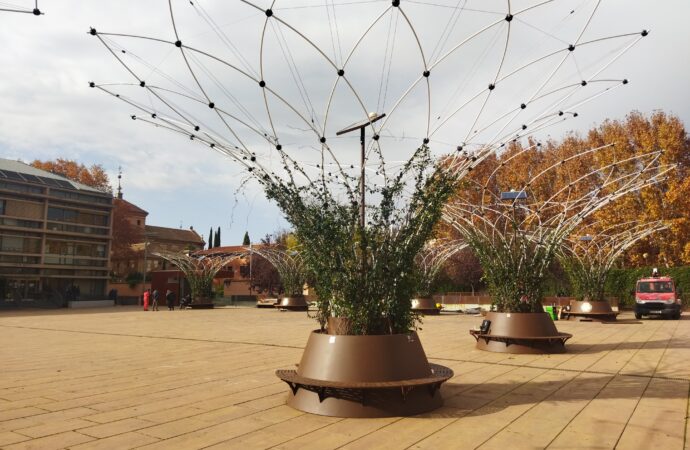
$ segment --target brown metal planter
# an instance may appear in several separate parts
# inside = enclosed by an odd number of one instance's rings
[[[257,300],[257,305],[256,303],[257,308],[275,308],[280,302],[278,298],[267,298],[265,299],[261,299]]]
[[[436,303],[433,298],[429,297],[418,297],[411,300],[411,311],[426,315],[438,315],[441,309],[436,306]]]
[[[597,321],[606,322],[615,321],[619,313],[613,311],[610,304],[606,301],[594,301],[586,302],[584,301],[570,300],[570,310],[564,312],[564,317],[568,320],[580,320],[584,319],[588,321],[592,320]],[[591,309],[585,308],[587,302],[591,307]]]
[[[277,308],[284,309],[290,311],[307,311],[309,306],[304,296],[293,296],[291,297],[284,297],[279,299],[279,302],[274,305],[276,309]]]
[[[487,312],[485,319],[491,321],[490,328],[485,332],[477,330],[470,330],[470,334],[477,340],[477,349],[495,352],[518,354],[532,354],[565,353],[565,342],[573,335],[558,332],[553,321],[547,313],[509,313]]]
[[[391,335],[333,335],[314,330],[310,336],[297,370],[278,370],[275,374],[291,387],[287,402],[289,406],[302,411],[327,416],[363,418],[405,416],[427,412],[440,407],[443,402],[439,389],[441,384],[453,376],[453,371],[443,366],[429,363],[416,333]]]

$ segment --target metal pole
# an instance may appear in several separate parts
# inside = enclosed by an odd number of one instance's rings
[[[147,251],[147,246],[148,242],[145,238],[144,245],[144,250],[143,269],[143,273],[142,286],[141,297],[139,303],[140,307],[143,301],[143,296],[146,289],[146,273]]]
[[[363,230],[365,226],[365,128],[363,125],[360,129],[361,157],[361,165],[360,188],[360,225]]]

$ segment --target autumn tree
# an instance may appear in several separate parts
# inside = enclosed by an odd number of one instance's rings
[[[32,161],[30,165],[36,168],[50,172],[105,192],[112,193],[112,188],[108,177],[102,166],[97,164],[88,167],[75,161],[61,158],[53,160],[44,160],[46,161],[36,160]]]

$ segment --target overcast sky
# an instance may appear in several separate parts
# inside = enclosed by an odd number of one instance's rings
[[[87,85],[90,80],[100,83],[132,83],[133,79],[97,39],[87,34],[90,26],[101,32],[141,34],[174,41],[167,0],[103,0],[97,1],[39,0],[42,17],[0,11],[0,157],[22,160],[68,158],[87,164],[101,164],[115,183],[118,167],[122,167],[124,197],[149,212],[148,224],[172,227],[194,227],[206,238],[210,227],[221,227],[224,245],[239,244],[246,229],[254,241],[287,225],[276,208],[267,202],[256,183],[245,183],[247,171],[232,160],[184,138],[129,119],[137,110]],[[584,131],[607,118],[622,118],[633,109],[648,113],[658,109],[678,115],[687,125],[690,121],[690,28],[684,22],[690,15],[689,0],[603,0],[598,8],[584,40],[649,29],[651,33],[596,76],[600,79],[629,79],[627,86],[603,81],[596,86],[617,88],[576,108],[579,116],[539,132],[538,137],[560,138],[567,130]],[[401,105],[386,131],[396,151],[409,139],[421,139],[429,122],[437,123],[479,85],[485,86],[502,55],[505,29],[485,33],[431,71],[432,91],[413,91]],[[393,102],[419,77],[412,34],[404,32],[403,18],[386,15],[348,64],[345,75],[364,97],[377,99],[365,105],[370,110],[390,108]],[[248,69],[259,71],[258,47],[265,15],[235,0],[194,2],[205,9],[193,9],[187,1],[174,1],[177,27],[184,44],[211,51],[231,51],[226,60],[245,61]],[[274,13],[317,42],[338,65],[368,25],[390,5],[390,1],[347,1],[277,0]],[[469,35],[507,12],[507,1],[401,1],[430,62]],[[578,14],[583,21],[598,2],[591,0],[555,1],[524,15],[516,14],[503,71],[572,40]],[[430,141],[433,148],[445,151],[478,129],[487,128],[502,114],[502,104],[519,104],[547,67],[534,66],[534,71],[503,83],[473,126],[478,109],[458,115]],[[312,118],[323,120],[325,106],[335,75],[314,62],[321,58],[289,36],[282,43],[300,69],[299,73],[316,108]],[[134,68],[148,77],[165,72],[188,86],[174,47],[139,46],[123,39],[111,41],[126,47]],[[271,86],[296,104],[307,103],[292,76],[276,77],[290,72],[278,39],[268,38],[264,58]],[[587,78],[637,38],[617,40],[607,47],[574,50],[577,59],[563,64],[563,77]],[[275,115],[282,142],[292,143],[306,161],[317,161],[318,147],[301,141],[306,138],[295,118],[276,110]],[[217,67],[208,65],[231,95],[250,110],[264,108],[263,97]],[[336,90],[326,136],[359,118],[352,100]],[[200,11],[207,12],[229,42],[221,46],[208,21],[200,20]],[[0,9],[11,4],[31,8],[34,1],[0,1]],[[512,13],[539,1],[511,1]],[[398,25],[397,47],[386,44]],[[357,150],[355,135],[341,145]],[[272,165],[271,155],[256,144],[262,157]],[[390,47],[391,63],[388,68],[385,56]],[[381,98],[384,84],[388,99]],[[572,103],[588,96],[569,98]]]

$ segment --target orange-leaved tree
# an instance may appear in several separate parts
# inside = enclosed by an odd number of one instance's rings
[[[35,160],[31,162],[31,166],[59,175],[63,176],[72,180],[105,192],[112,192],[109,179],[106,173],[101,165],[95,164],[90,167],[88,167],[75,161],[61,158],[53,160]]]

